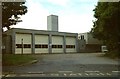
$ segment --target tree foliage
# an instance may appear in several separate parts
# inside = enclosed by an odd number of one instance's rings
[[[27,8],[24,4],[26,3],[24,2],[3,2],[2,5],[2,28],[7,27],[5,28],[10,29],[10,25],[16,25],[17,23],[22,21],[21,19],[20,21],[20,16],[18,15],[22,15],[26,13],[27,13]]]
[[[93,23],[94,23],[93,28],[92,27],[91,31],[94,37],[100,40],[103,40],[103,43],[107,45],[109,52],[114,52],[118,53],[119,52],[120,54],[120,2],[98,2],[98,3],[94,10],[93,9],[94,13],[95,11],[94,16],[96,19]]]

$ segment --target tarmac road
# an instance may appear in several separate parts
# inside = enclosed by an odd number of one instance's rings
[[[94,76],[92,77],[100,76],[98,77],[105,76],[119,76],[120,70],[119,72],[120,67],[118,61],[118,60],[106,58],[107,57],[102,57],[101,55],[105,54],[103,53],[77,53],[73,54],[55,54],[39,55],[35,55],[38,61],[37,63],[32,64],[24,66],[14,67],[4,67],[3,70],[5,72],[9,72],[9,74],[3,76],[20,76],[31,76],[35,77],[47,76],[77,76],[77,77],[81,76],[85,77]]]

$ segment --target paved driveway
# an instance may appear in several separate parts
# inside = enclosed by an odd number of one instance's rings
[[[11,72],[13,72],[17,74],[17,76],[21,76],[20,74],[22,74],[22,76],[25,76],[27,75],[23,75],[23,73],[28,75],[29,76],[71,76],[69,75],[74,76],[89,76],[87,75],[92,76],[118,76],[118,71],[119,73],[118,66],[118,60],[115,60],[104,57],[100,57],[105,53],[77,53],[75,54],[55,54],[39,55],[35,55],[38,60],[38,62],[34,64],[18,67],[14,67],[4,68],[4,71]],[[92,74],[92,75],[89,74],[93,73]]]

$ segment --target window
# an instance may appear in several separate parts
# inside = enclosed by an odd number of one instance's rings
[[[62,48],[62,45],[58,45],[58,48]]]
[[[56,45],[52,45],[52,48],[57,48],[57,46]]]
[[[31,48],[31,45],[29,44],[24,44],[24,48]]]
[[[48,45],[46,44],[40,45],[42,44],[37,44],[36,43],[35,48],[48,48]]]
[[[41,48],[41,45],[37,44],[36,46],[35,44],[35,48]]]
[[[81,35],[81,40],[84,39],[84,35]]]
[[[75,48],[75,45],[66,45],[66,48]]]
[[[22,48],[22,44],[16,44],[16,48]]]
[[[31,48],[31,44],[23,44],[23,47],[22,44],[16,44],[16,48],[23,48],[21,47],[26,48]]]
[[[69,45],[66,45],[66,48],[69,48]]]
[[[62,45],[52,45],[52,48],[62,48]]]
[[[41,45],[41,48],[48,48],[48,45],[44,44],[45,45]]]

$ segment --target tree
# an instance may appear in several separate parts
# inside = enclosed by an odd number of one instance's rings
[[[120,55],[120,2],[98,2],[98,3],[94,10],[92,11],[96,12],[94,14],[95,19],[96,17],[96,21],[92,22],[94,23],[92,30],[91,28],[91,32],[95,38],[96,38],[103,41],[103,43],[107,45],[109,52],[111,52],[111,54],[115,54],[119,55],[118,54]]]
[[[10,27],[10,25],[16,25],[17,23],[23,21],[21,20],[20,19],[20,15],[22,15],[26,13],[27,13],[27,8],[24,4],[26,3],[24,2],[3,2],[2,5],[2,28],[6,27],[9,31]]]

